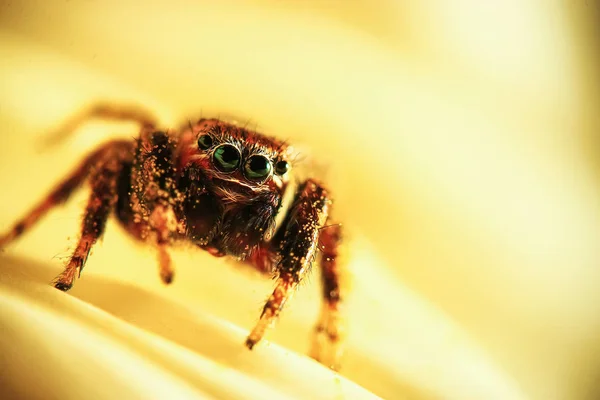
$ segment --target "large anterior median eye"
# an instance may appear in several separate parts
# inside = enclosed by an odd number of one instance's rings
[[[270,174],[272,167],[270,162],[265,156],[259,155],[252,155],[247,161],[244,168],[246,177],[252,180],[261,180],[265,178]]]
[[[213,154],[213,161],[216,167],[223,172],[231,172],[235,170],[240,164],[241,156],[239,150],[235,146],[228,144],[223,144],[216,148]]]

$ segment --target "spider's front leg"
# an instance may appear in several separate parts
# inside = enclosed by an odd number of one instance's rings
[[[118,199],[118,194],[117,190],[118,180],[124,164],[130,156],[130,142],[116,142],[101,149],[97,154],[96,168],[91,172],[90,181],[92,189],[84,215],[82,224],[81,233],[78,243],[63,272],[53,282],[55,287],[63,291],[69,290],[73,285],[74,279],[80,275],[93,246],[102,235],[104,231],[108,217]]]
[[[178,230],[178,223],[174,209],[178,204],[178,196],[176,195],[174,162],[175,154],[175,140],[166,133],[161,131],[156,131],[150,127],[143,129],[137,144],[132,171],[132,203],[138,222],[145,221],[146,231],[143,236],[157,248],[161,278],[164,283],[168,284],[172,282],[174,273],[170,257],[167,250]]]
[[[250,349],[262,339],[268,326],[277,318],[285,303],[290,297],[298,284],[310,270],[318,248],[320,230],[324,225],[329,212],[330,200],[325,189],[313,180],[306,180],[298,189],[294,203],[283,223],[284,234],[279,246],[280,261],[276,267],[277,279],[274,291],[266,303],[259,321],[247,338],[246,345]]]
[[[91,169],[95,167],[110,147],[119,146],[116,141],[109,143],[88,155],[80,164],[34,207],[30,210],[16,222],[8,232],[0,235],[0,250],[17,239],[34,225],[53,208],[66,202],[74,191],[87,179]]]

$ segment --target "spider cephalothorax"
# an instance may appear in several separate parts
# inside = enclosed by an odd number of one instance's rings
[[[202,119],[175,132],[157,130],[153,119],[148,113],[135,109],[97,106],[66,124],[71,128],[91,116],[136,120],[143,127],[137,140],[112,140],[96,149],[36,207],[0,238],[0,247],[4,247],[23,233],[52,207],[66,201],[70,194],[87,179],[91,186],[91,193],[83,219],[80,239],[64,270],[54,281],[54,287],[65,291],[71,288],[76,277],[80,275],[92,247],[103,234],[107,218],[112,212],[132,236],[155,247],[158,254],[161,279],[170,284],[174,275],[168,248],[178,242],[192,243],[216,256],[232,256],[267,274],[276,275],[276,288],[266,303],[259,321],[246,340],[246,344],[250,349],[262,338],[267,327],[279,314],[284,304],[310,269],[319,249],[324,301],[320,318],[316,327],[311,355],[333,367],[338,367],[341,329],[339,314],[341,300],[340,271],[337,259],[341,233],[339,224],[329,224],[331,200],[326,189],[317,181],[310,179],[299,184],[292,179],[291,148],[284,142],[217,119]],[[324,359],[323,344],[329,344],[329,355]]]
[[[178,167],[186,178],[179,181],[176,190],[187,194],[185,204],[180,216],[186,216],[188,237],[202,245],[210,246],[226,254],[245,259],[260,243],[271,239],[276,227],[276,217],[281,207],[286,190],[290,188],[290,149],[284,143],[217,120],[201,120],[180,138],[181,157],[178,162]],[[206,218],[192,218],[195,208],[206,202],[210,202],[211,223],[206,224]]]

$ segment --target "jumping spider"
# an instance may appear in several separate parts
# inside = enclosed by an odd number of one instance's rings
[[[291,148],[284,142],[217,119],[202,119],[175,132],[157,131],[154,117],[141,109],[100,105],[78,115],[67,123],[60,132],[67,133],[89,118],[96,117],[137,121],[142,129],[136,140],[112,140],[92,151],[53,191],[0,238],[0,249],[18,238],[53,207],[65,202],[74,190],[88,179],[92,189],[83,218],[79,240],[64,270],[53,282],[54,287],[63,291],[69,290],[81,272],[93,246],[102,235],[111,211],[130,235],[154,247],[158,255],[161,279],[167,284],[174,278],[168,247],[178,242],[189,242],[217,257],[230,256],[242,261],[261,272],[276,277],[276,287],[266,302],[259,320],[244,343],[250,350],[262,339],[268,326],[276,319],[293,291],[309,272],[319,249],[323,300],[320,316],[314,331],[311,356],[335,369],[339,363],[342,334],[340,312],[342,297],[340,282],[341,267],[337,261],[341,230],[340,225],[330,223],[331,200],[327,190],[315,180],[309,179],[298,185],[292,178],[291,161]],[[284,199],[289,191],[294,197],[287,209]]]

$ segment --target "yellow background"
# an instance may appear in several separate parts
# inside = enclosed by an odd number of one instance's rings
[[[319,304],[316,275],[299,291],[267,338],[294,352],[264,343],[250,354],[242,346],[244,335],[254,324],[273,283],[198,251],[175,251],[176,279],[171,288],[160,285],[155,255],[131,241],[112,223],[69,297],[44,285],[57,274],[75,241],[85,192],[52,214],[2,255],[0,272],[1,386],[11,396],[34,398],[110,398],[117,394],[141,397],[190,396],[227,398],[283,396],[316,398],[368,396],[351,380],[383,398],[506,399],[596,399],[600,352],[600,207],[598,149],[598,4],[592,1],[423,1],[196,2],[175,0],[167,2],[18,1],[0,4],[0,188],[0,227],[6,229],[73,167],[85,152],[111,136],[135,136],[135,126],[95,121],[80,128],[70,140],[50,148],[42,147],[43,138],[73,113],[99,100],[139,104],[155,112],[167,128],[201,116],[232,116],[264,132],[289,139],[306,152],[305,169],[329,182],[336,196],[336,214],[350,231],[347,246],[354,287],[349,303],[349,348],[341,378],[303,358]]]

